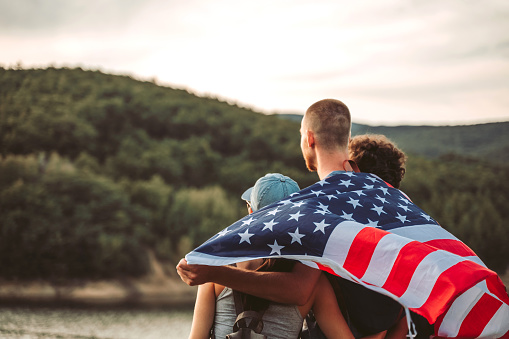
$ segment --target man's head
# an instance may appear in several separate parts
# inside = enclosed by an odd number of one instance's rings
[[[245,191],[242,195],[242,199],[248,203],[251,213],[273,203],[283,199],[287,197],[291,194],[299,191],[300,189],[297,183],[293,179],[278,173],[269,173],[257,180],[254,186]]]
[[[301,127],[301,148],[307,167],[310,171],[317,171],[317,163],[316,154],[313,147],[318,146],[323,150],[329,152],[335,152],[337,151],[346,152],[350,136],[351,126],[351,119],[349,109],[343,102],[333,99],[325,99],[315,103],[308,108],[302,120]]]
[[[355,161],[361,172],[373,173],[394,187],[398,189],[406,171],[405,166],[407,156],[393,143],[389,139],[382,135],[360,135],[351,139],[349,149],[350,159]]]

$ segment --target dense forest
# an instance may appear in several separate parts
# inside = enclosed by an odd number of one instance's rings
[[[316,174],[306,172],[299,146],[299,122],[262,114],[243,107],[129,77],[79,69],[50,69],[0,69],[0,261],[9,264],[0,266],[0,277],[7,279],[93,279],[143,275],[149,270],[147,249],[153,250],[159,259],[174,262],[194,247],[247,212],[238,196],[261,176],[269,172],[280,172],[292,177],[304,188],[317,180]],[[504,243],[509,237],[509,194],[509,175],[507,162],[500,161],[501,156],[491,162],[476,154],[465,157],[463,153],[453,154],[449,151],[438,157],[410,148],[400,139],[399,146],[409,153],[408,171],[401,188],[435,219],[474,249],[490,268],[504,272],[509,263],[509,248]],[[507,143],[500,143],[500,149],[493,149],[494,154],[507,154]],[[492,135],[485,133],[482,140],[491,140]],[[419,143],[424,144],[429,141],[419,137]],[[413,138],[410,130],[406,138]]]

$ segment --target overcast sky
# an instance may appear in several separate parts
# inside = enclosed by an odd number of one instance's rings
[[[24,67],[68,66],[102,70],[109,73],[128,74],[141,79],[156,78],[159,84],[187,89],[200,95],[211,95],[267,113],[279,112],[302,113],[315,101],[328,97],[340,99],[349,105],[354,122],[386,125],[405,124],[464,124],[493,121],[509,121],[509,1],[505,0],[359,0],[353,1],[331,0],[251,0],[0,0],[0,66],[11,67],[20,61]]]

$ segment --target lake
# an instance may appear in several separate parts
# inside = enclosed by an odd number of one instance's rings
[[[0,306],[0,337],[7,339],[96,339],[158,339],[187,338],[190,332],[192,317],[192,309],[121,309],[86,308],[68,307],[48,307]]]

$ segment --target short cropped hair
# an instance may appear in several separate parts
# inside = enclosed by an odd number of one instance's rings
[[[376,175],[394,187],[398,189],[406,171],[405,166],[407,158],[404,152],[398,149],[396,145],[383,135],[359,135],[351,139],[349,146],[350,159],[355,161],[361,172],[371,173]]]
[[[309,107],[305,114],[310,130],[314,132],[315,137],[324,149],[331,150],[339,147],[346,148],[350,137],[351,123],[351,117],[348,107],[341,101],[334,99],[325,99],[315,103]]]

